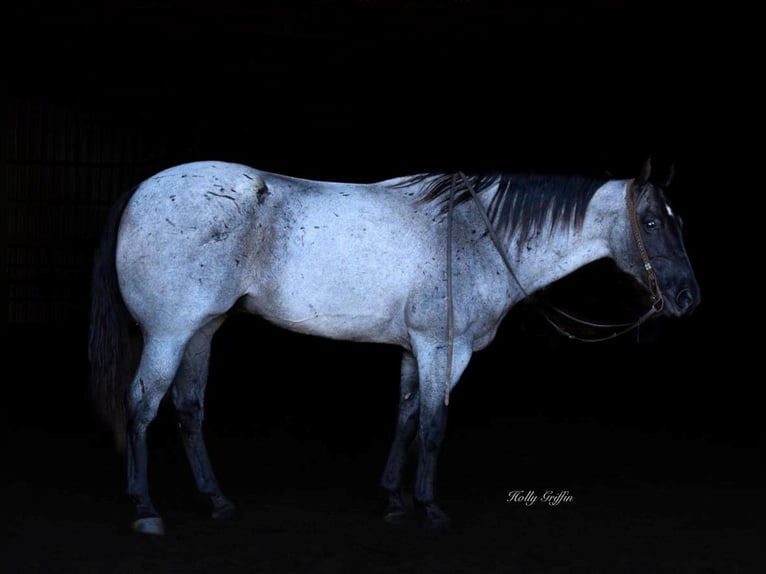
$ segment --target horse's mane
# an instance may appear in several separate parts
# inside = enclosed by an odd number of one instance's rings
[[[573,225],[578,227],[582,225],[587,207],[595,192],[609,180],[602,178],[576,175],[496,174],[466,174],[465,176],[477,195],[497,185],[497,192],[491,201],[488,215],[496,231],[507,238],[518,232],[519,241],[524,241],[547,223],[551,229],[558,225]],[[440,202],[443,214],[449,209],[449,199],[453,181],[455,185],[454,196],[455,205],[469,201],[472,196],[466,183],[460,175],[427,173],[412,176],[398,183],[395,187],[403,187],[422,183],[423,187],[420,202]]]

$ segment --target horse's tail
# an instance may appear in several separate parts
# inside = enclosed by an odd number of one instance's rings
[[[128,384],[137,369],[142,343],[141,335],[126,306],[119,289],[115,260],[118,229],[123,212],[135,188],[120,197],[111,210],[95,257],[92,274],[88,353],[90,365],[90,394],[96,410],[113,432],[116,447],[120,451],[124,450],[127,438],[126,395]]]

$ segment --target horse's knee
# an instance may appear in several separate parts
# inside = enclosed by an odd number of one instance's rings
[[[429,453],[437,451],[440,447],[441,443],[440,437],[429,436],[429,437],[424,438],[422,442],[424,451]]]
[[[438,450],[444,438],[446,427],[446,409],[441,408],[427,416],[421,414],[420,427],[421,442],[424,449],[428,452]]]
[[[139,404],[128,408],[127,419],[129,435],[135,436],[145,436],[149,426],[156,416],[157,410],[156,408],[150,408],[144,405]]]
[[[199,431],[202,425],[203,415],[202,407],[198,402],[192,401],[174,401],[176,413],[176,418],[180,431],[184,433],[191,433]]]

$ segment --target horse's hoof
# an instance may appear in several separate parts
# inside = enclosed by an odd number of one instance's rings
[[[413,509],[411,501],[400,490],[388,491],[388,501],[385,510],[384,521],[389,524],[399,525],[413,520]]]
[[[164,523],[160,517],[146,517],[144,518],[140,518],[134,521],[132,525],[134,531],[142,534],[159,535],[164,535],[165,533]]]
[[[423,525],[425,529],[430,532],[443,532],[449,530],[451,523],[450,518],[446,517],[434,518],[428,518],[424,521]]]
[[[438,532],[448,530],[451,525],[451,520],[437,505],[429,505],[424,509],[423,526],[427,531]]]
[[[401,510],[397,510],[395,511],[391,511],[386,513],[384,517],[384,521],[389,524],[398,525],[403,524],[409,522],[412,518],[412,514],[409,512]]]
[[[235,506],[231,504],[212,510],[212,518],[217,521],[222,521],[220,522],[228,521],[234,519],[237,515],[237,510]]]

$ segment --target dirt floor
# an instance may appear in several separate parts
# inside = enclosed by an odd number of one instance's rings
[[[382,437],[349,442],[337,437],[313,437],[286,427],[247,436],[211,436],[209,443],[222,485],[239,507],[240,515],[230,523],[214,524],[193,492],[191,478],[177,442],[159,430],[153,442],[151,477],[154,497],[169,530],[165,537],[140,536],[129,531],[130,508],[122,490],[122,461],[101,434],[18,428],[4,434],[3,453],[11,463],[2,470],[4,528],[0,540],[3,573],[266,572],[451,572],[741,574],[763,572],[762,536],[756,448],[601,426],[586,422],[535,419],[495,420],[485,426],[451,430],[443,452],[439,484],[440,500],[455,522],[449,532],[426,533],[417,524],[392,526],[381,521],[382,501],[376,485],[387,447]],[[547,490],[561,502],[544,500]],[[511,491],[521,491],[515,501],[508,498]]]

